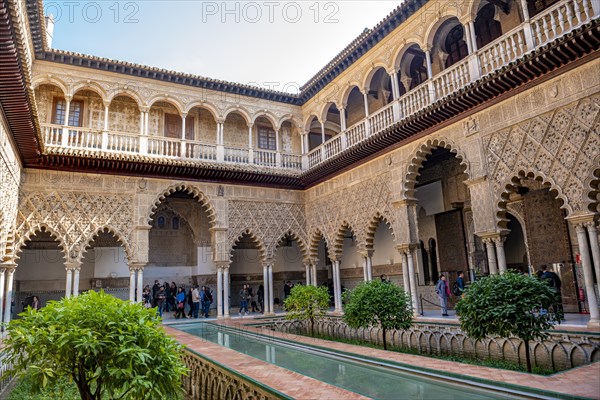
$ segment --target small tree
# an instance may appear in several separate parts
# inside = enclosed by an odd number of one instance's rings
[[[529,341],[543,339],[549,335],[544,331],[552,328],[563,316],[559,313],[554,314],[540,312],[541,308],[546,310],[558,302],[557,293],[547,283],[533,277],[509,271],[501,275],[493,275],[480,279],[471,284],[457,304],[456,309],[460,319],[461,329],[474,339],[482,339],[489,335],[497,335],[503,337],[515,336],[524,341],[527,367],[528,372],[532,371],[530,358]]]
[[[284,300],[284,307],[287,312],[286,319],[300,320],[303,321],[309,320],[310,324],[310,335],[314,337],[314,324],[316,319],[324,316],[329,306],[329,294],[326,287],[319,287],[308,285],[295,285],[292,289],[289,297]]]
[[[82,400],[98,400],[102,398],[121,399],[145,399],[171,396],[182,392],[181,377],[187,370],[181,358],[182,347],[159,327],[160,320],[153,309],[146,309],[137,304],[126,302],[102,292],[90,291],[77,297],[49,302],[47,306],[37,311],[29,308],[19,316],[23,318],[12,321],[8,328],[7,351],[14,368],[13,373],[20,375],[29,375],[37,387],[45,387],[56,382],[60,377],[68,377],[75,382]]]
[[[411,327],[413,315],[409,296],[399,287],[392,283],[376,280],[362,283],[354,289],[344,293],[345,304],[344,311],[344,320],[351,328],[366,328],[378,326],[382,329],[384,350],[387,350],[387,344],[386,335],[388,330],[393,329],[407,329]]]

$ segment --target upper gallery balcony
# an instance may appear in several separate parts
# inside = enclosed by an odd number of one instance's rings
[[[459,90],[598,17],[600,5],[596,0],[483,0],[467,21],[460,22],[457,17],[444,17],[433,26],[425,47],[408,42],[391,65],[372,69],[363,87],[350,86],[337,103],[328,103],[319,115],[310,115],[302,127],[290,119],[277,121],[267,115],[253,116],[234,110],[223,116],[218,115],[210,105],[202,103],[188,110],[180,109],[164,98],[148,107],[142,107],[143,102],[124,93],[106,100],[88,86],[68,98],[64,89],[46,84],[37,87],[36,94],[46,151],[66,151],[70,149],[139,155],[148,159],[157,158],[232,164],[274,168],[292,173],[310,170],[395,124],[446,98]]]

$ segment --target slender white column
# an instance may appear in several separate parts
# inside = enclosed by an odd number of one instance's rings
[[[392,83],[393,100],[397,100],[400,97],[399,92],[399,88],[397,72],[396,70],[395,70],[390,73],[389,72],[390,79]]]
[[[74,297],[77,297],[79,293],[80,270],[81,268],[80,266],[73,268],[73,288],[72,292]]]
[[[249,124],[248,127],[248,148],[251,149],[253,148],[253,124]]]
[[[307,264],[304,264],[306,277],[306,284],[307,286],[311,284],[311,271],[310,266],[307,262]]]
[[[275,313],[274,304],[274,293],[273,272],[273,266],[269,264],[268,268],[269,288],[269,305],[270,313]]]
[[[264,286],[263,295],[263,312],[265,315],[271,313],[270,304],[270,300],[269,302],[270,297],[269,292],[270,292],[269,287],[269,276],[268,269],[269,269],[267,264],[263,264],[263,288]]]
[[[218,266],[217,269],[217,318],[222,318],[223,316],[224,295],[223,294],[223,268]]]
[[[598,291],[600,294],[600,248],[597,229],[593,222],[587,224],[587,228],[591,250],[596,280],[598,287]]]
[[[71,100],[69,97],[67,100],[66,98],[65,116],[64,125],[67,126],[69,125],[69,118],[70,110]]]
[[[3,319],[4,311],[4,303],[5,283],[5,278],[6,268],[0,268],[0,321],[4,320]]]
[[[367,264],[367,258],[369,258],[365,256],[364,258],[363,256],[363,278],[366,283],[368,281]]]
[[[594,288],[593,277],[590,255],[588,247],[586,231],[585,227],[579,223],[576,228],[579,250],[581,256],[586,294],[590,316],[590,320],[587,326],[596,326],[600,325],[600,315],[598,307],[598,304]]]
[[[475,32],[474,21],[469,21],[468,26],[468,35],[470,36],[471,46],[471,53],[474,53],[478,51],[476,36]]]
[[[142,303],[143,301],[143,267],[139,267],[137,271],[137,283],[136,302],[138,303]]]
[[[430,50],[429,49],[425,51],[426,61],[427,71],[428,79],[432,79],[432,66]]]
[[[145,115],[146,113],[142,111],[140,113],[140,130],[139,132],[142,137],[145,133],[145,119],[146,121]],[[106,120],[105,125],[107,125],[108,121],[107,122]],[[107,130],[107,128],[104,129]]]
[[[69,266],[66,269],[66,281],[65,296],[66,298],[70,298],[72,293],[72,270]]]
[[[403,287],[405,292],[410,295],[411,292],[410,289],[409,272],[407,256],[405,252],[401,252],[402,261],[403,281]]]
[[[145,119],[144,126],[144,131],[146,136],[150,135],[149,134],[149,110],[144,112],[144,121]]]
[[[107,105],[105,105],[104,122],[104,131],[108,131],[109,115],[109,106]]]
[[[495,244],[498,264],[498,269],[500,274],[503,274],[507,269],[505,253],[504,246],[504,242],[506,238],[506,237],[501,236],[493,239]]]
[[[372,280],[372,256],[370,252],[367,257],[367,280],[370,281]]]
[[[342,132],[346,130],[347,129],[347,125],[345,111],[345,107],[341,107],[337,110],[339,110],[340,116],[340,127]]]
[[[223,144],[221,132],[221,128],[222,124],[221,122],[217,122],[216,131],[216,143],[217,145],[221,145]]]
[[[334,262],[334,265],[336,272],[337,289],[336,293],[337,297],[336,312],[342,312],[342,295],[340,267],[340,261],[338,260]]]
[[[230,306],[229,302],[230,292],[230,282],[229,271],[229,267],[228,265],[224,267],[223,268],[223,277],[224,299],[224,316],[225,318],[229,318],[230,314]]]
[[[498,273],[497,266],[497,260],[494,247],[494,243],[493,240],[488,238],[489,239],[484,239],[484,243],[486,244],[487,254],[488,263],[489,269],[489,273],[492,274],[496,274]]]
[[[136,272],[135,268],[130,267],[129,269],[130,273],[129,292],[129,301],[134,302],[135,300],[135,292],[136,276]]]
[[[313,262],[311,266],[312,272],[312,282],[313,286],[318,286],[317,267],[318,266],[314,263]]]
[[[280,141],[280,131],[279,129],[275,129],[276,145],[276,151],[280,151],[281,150]]]
[[[182,119],[182,126],[181,135],[181,139],[184,140],[186,139],[186,120],[187,114],[185,113],[183,113],[181,117]]]
[[[12,301],[13,287],[14,269],[12,268],[7,270],[6,294],[5,309],[3,319],[4,323],[7,324],[11,321],[12,313]]]
[[[325,143],[325,127],[324,122],[320,122],[321,126],[322,143]]]
[[[410,289],[412,303],[413,313],[415,316],[419,315],[417,289],[414,264],[413,251],[409,249],[407,252],[407,257],[409,280]]]

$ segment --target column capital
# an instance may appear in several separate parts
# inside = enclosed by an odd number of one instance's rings
[[[247,126],[249,129],[252,129],[254,125],[254,123],[248,123]]]
[[[104,100],[103,103],[103,104],[105,108],[109,108],[110,107],[110,103],[112,102]]]
[[[472,178],[464,181],[463,183],[468,187],[487,181],[487,175],[483,175],[481,176]]]
[[[145,267],[148,263],[144,262],[130,262],[129,265],[129,270],[132,271],[136,271],[141,270],[143,271]]]
[[[188,114],[187,112],[183,112],[181,115],[182,119],[185,119],[186,118]]]
[[[81,263],[79,262],[66,262],[65,265],[65,270],[80,270],[81,266]]]
[[[565,218],[568,221],[574,226],[576,227],[581,225],[583,227],[588,226],[588,224],[595,224],[594,219],[595,221],[596,214],[588,213],[584,214],[577,214],[569,216]]]
[[[396,250],[400,252],[401,254],[405,254],[409,255],[410,254],[421,245],[414,243],[403,243],[405,244],[400,244],[396,246],[395,245]]]
[[[215,118],[217,119],[215,120],[217,124],[223,124],[225,122],[225,118],[221,117],[217,117],[219,118]]]
[[[393,201],[392,204],[395,208],[407,207],[411,206],[415,206],[419,203],[417,199],[409,198],[404,198],[406,199],[402,199],[395,201]]]
[[[12,261],[7,261],[0,263],[0,268],[5,270],[14,270],[17,266],[16,262]]]
[[[232,261],[217,261],[216,264],[218,269],[229,269],[231,262]]]
[[[151,107],[145,106],[141,106],[140,108],[139,106],[140,112],[147,113],[149,112],[150,108]]]

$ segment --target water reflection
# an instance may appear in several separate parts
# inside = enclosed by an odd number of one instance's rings
[[[481,391],[469,387],[444,383],[411,374],[339,359],[331,356],[289,347],[274,343],[267,337],[258,338],[243,331],[211,324],[201,323],[173,326],[178,329],[209,341],[264,361],[365,396],[380,399],[439,399],[462,400],[497,399],[515,398]]]

